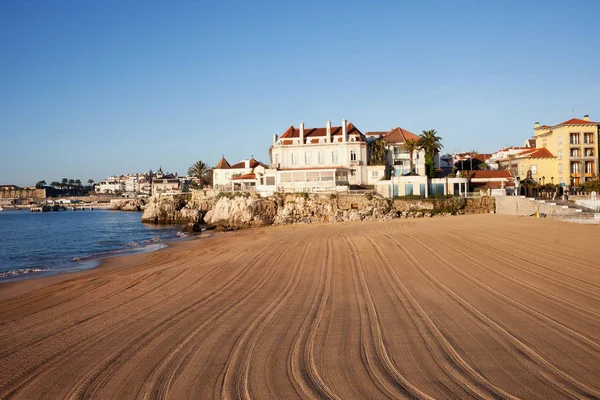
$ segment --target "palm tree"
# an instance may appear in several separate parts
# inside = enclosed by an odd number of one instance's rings
[[[435,154],[439,152],[443,147],[441,143],[442,137],[437,136],[437,132],[433,129],[427,131],[423,131],[419,136],[419,147],[425,151],[425,163],[428,177],[432,179],[435,175],[435,159],[434,161]]]
[[[409,153],[409,159],[410,175],[414,174],[413,173],[413,158],[414,152],[419,150],[420,149],[420,145],[418,140],[416,139],[409,138],[403,143],[402,148]]]
[[[470,168],[471,166],[470,170],[473,170],[473,158],[478,155],[478,152],[476,150],[472,150],[470,156],[470,165],[471,163]]]
[[[69,188],[71,188],[75,185],[75,181],[73,179],[69,179],[68,182]]]
[[[67,178],[63,178],[61,182],[61,188],[63,189],[68,186],[68,180]]]
[[[87,182],[89,186],[93,186],[93,185],[95,181],[92,179],[88,179],[88,180]]]
[[[202,187],[206,181],[207,183],[207,175],[213,170],[209,166],[200,160],[191,165],[188,170],[188,174],[197,178],[198,178],[199,183]]]
[[[383,139],[378,139],[368,143],[369,161],[369,165],[386,165],[386,150],[387,142]]]

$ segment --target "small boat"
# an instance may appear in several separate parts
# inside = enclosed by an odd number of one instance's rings
[[[0,207],[0,211],[3,211],[4,209],[1,205]]]

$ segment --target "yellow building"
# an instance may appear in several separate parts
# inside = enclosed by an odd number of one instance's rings
[[[555,183],[564,183],[568,185],[577,186],[594,176],[598,174],[598,143],[600,122],[593,122],[589,120],[589,116],[585,115],[583,119],[574,118],[553,126],[535,124],[534,130],[537,149],[545,148],[555,157],[553,171],[543,171],[547,179],[549,173],[555,177]]]
[[[557,157],[552,154],[547,148],[522,148],[517,152],[497,161],[500,169],[510,171],[511,175],[522,181],[529,177],[541,184],[554,183],[560,183],[557,164]]]

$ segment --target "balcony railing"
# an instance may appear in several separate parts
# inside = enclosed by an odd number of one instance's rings
[[[350,163],[351,166],[357,166],[362,165],[362,161],[360,160],[351,160]]]

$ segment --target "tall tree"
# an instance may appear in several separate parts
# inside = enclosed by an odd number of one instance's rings
[[[60,182],[56,181],[52,181],[51,186],[56,189],[60,187]]]
[[[92,179],[88,179],[88,180],[87,182],[89,186],[93,186],[93,185],[95,181]]]
[[[386,153],[386,141],[381,138],[376,140],[375,140],[368,143],[369,161],[369,165],[386,165],[386,158],[387,160]]]
[[[38,189],[40,189],[44,187],[45,185],[46,187],[46,181],[44,180],[40,180],[42,181],[37,182],[35,186]]]
[[[435,154],[439,152],[443,147],[441,143],[442,137],[437,136],[437,132],[433,129],[427,131],[423,131],[419,136],[419,143],[420,147],[425,151],[425,162],[427,174],[429,178],[435,177]]]
[[[80,179],[76,179],[75,182],[75,187],[76,185],[79,189],[82,185],[81,181]]]
[[[413,175],[414,172],[413,167],[413,160],[414,152],[419,150],[420,149],[420,145],[418,140],[409,138],[403,143],[402,148],[409,153],[409,161],[410,175]]]
[[[67,178],[63,178],[61,182],[61,188],[63,189],[67,187],[68,185],[68,180]]]
[[[208,181],[208,176],[213,170],[206,164],[200,160],[191,165],[188,170],[188,174],[197,178],[202,187]]]

